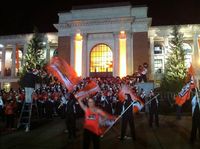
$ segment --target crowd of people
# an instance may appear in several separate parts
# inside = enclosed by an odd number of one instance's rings
[[[0,121],[5,122],[5,126],[7,130],[15,130],[17,122],[20,116],[21,111],[23,106],[23,103],[28,102],[37,103],[37,109],[39,114],[39,118],[43,118],[52,119],[59,116],[66,119],[66,127],[68,134],[69,139],[76,139],[76,119],[80,117],[87,116],[91,118],[91,113],[96,111],[91,107],[89,114],[85,107],[88,107],[90,105],[89,101],[92,100],[94,105],[103,111],[111,115],[120,115],[130,104],[132,100],[129,94],[126,94],[124,102],[119,101],[119,92],[121,88],[124,84],[130,87],[133,92],[145,103],[145,98],[152,98],[153,94],[149,95],[146,95],[143,89],[139,90],[135,83],[142,82],[147,82],[146,72],[147,74],[147,64],[144,64],[142,68],[140,66],[138,72],[131,76],[127,76],[122,79],[118,77],[102,78],[91,78],[89,77],[82,80],[79,84],[75,86],[73,91],[69,92],[55,77],[51,76],[51,80],[49,84],[44,84],[40,87],[32,91],[31,90],[32,100],[26,101],[26,94],[27,88],[33,88],[32,86],[26,85],[24,90],[20,88],[15,91],[12,89],[8,92],[1,90],[0,99],[0,115],[1,119]],[[88,99],[85,98],[80,101],[76,99],[74,95],[80,90],[85,87],[87,83],[92,80],[95,81],[98,85],[100,87],[100,91],[93,96],[92,97],[88,96]],[[130,109],[126,111],[122,118],[122,122],[121,135],[120,140],[123,140],[126,134],[127,123],[129,123],[133,140],[136,139],[134,123],[133,113],[133,108],[129,107]],[[86,137],[84,144],[86,149],[88,145],[88,138],[90,135],[91,139],[96,135],[89,133],[87,128],[85,124],[85,129],[84,134]],[[99,134],[97,134],[96,139],[93,140],[97,148],[99,147]],[[152,126],[153,120],[151,116],[149,125]],[[158,127],[158,115],[157,115],[156,123]],[[152,106],[150,101],[150,105]],[[158,104],[156,101],[156,105]]]
[[[32,98],[33,102],[37,103],[38,110],[40,118],[53,118],[54,115],[58,115],[64,117],[65,115],[67,104],[70,98],[73,98],[73,94],[84,86],[85,83],[92,79],[96,81],[101,89],[101,91],[96,94],[93,98],[97,106],[101,108],[105,111],[111,114],[115,114],[117,111],[115,107],[117,106],[117,102],[119,102],[118,97],[118,93],[120,89],[122,84],[126,84],[130,86],[134,90],[136,90],[135,83],[135,77],[131,76],[128,76],[121,79],[119,77],[113,78],[85,78],[80,84],[76,86],[75,90],[70,94],[67,89],[60,84],[56,79],[49,84],[39,88],[33,91]],[[19,118],[23,103],[25,100],[25,90],[20,88],[14,92],[12,89],[8,92],[1,90],[0,99],[0,106],[1,120],[5,120],[7,123],[6,127],[11,129],[16,127],[14,122]],[[74,111],[78,116],[82,115],[79,105],[75,101]],[[141,93],[137,90],[138,95],[144,98],[142,94],[145,92]]]
[[[149,113],[149,127],[153,127],[154,122],[156,127],[159,127],[159,117],[158,111],[159,103],[158,98],[153,99],[156,95],[152,89],[149,94],[146,94],[144,90],[138,88],[137,83],[148,81],[146,76],[147,72],[147,64],[144,62],[143,66],[139,66],[137,71],[131,76],[127,76],[122,78],[118,77],[96,78],[84,78],[79,84],[74,87],[73,91],[69,92],[67,88],[62,85],[55,77],[49,76],[51,81],[47,84],[42,84],[38,89],[38,87],[34,90],[32,90],[33,86],[26,85],[25,88],[16,90],[15,91],[12,89],[8,92],[1,90],[0,95],[0,122],[5,123],[6,130],[12,131],[16,129],[17,122],[20,116],[21,111],[23,106],[23,103],[28,102],[35,103],[37,106],[37,110],[40,118],[52,119],[55,117],[60,117],[66,120],[66,130],[68,133],[68,139],[72,140],[76,138],[76,120],[81,117],[85,117],[84,127],[84,131],[83,148],[88,148],[89,142],[93,141],[94,147],[99,148],[100,133],[97,131],[95,132],[90,130],[91,128],[93,129],[94,124],[99,123],[99,119],[97,115],[101,114],[107,116],[100,111],[103,111],[111,115],[118,116],[123,113],[121,116],[121,134],[119,138],[120,140],[124,140],[126,134],[126,130],[128,123],[129,125],[133,141],[137,140],[136,139],[133,109],[133,107],[131,104],[133,100],[129,93],[125,94],[125,98],[123,102],[119,99],[119,93],[123,85],[128,86],[135,95],[140,98],[143,103],[148,102],[147,105]],[[86,86],[91,80],[97,83],[100,89],[94,96],[89,96],[80,100],[75,98],[75,94]],[[192,99],[193,109],[193,113],[191,137],[191,142],[195,142],[194,141],[196,137],[197,129],[199,129],[199,117],[200,113],[198,100]],[[25,93],[28,87],[31,87],[31,100],[26,101],[26,95]],[[98,130],[95,126],[94,130]]]

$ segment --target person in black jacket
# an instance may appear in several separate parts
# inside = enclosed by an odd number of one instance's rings
[[[75,139],[76,137],[76,104],[75,106],[76,102],[76,99],[74,95],[74,94],[71,93],[66,105],[66,111],[65,109],[66,115],[66,122],[68,133],[68,138],[71,139]]]
[[[150,100],[148,105],[149,109],[149,127],[152,127],[153,125],[154,117],[155,119],[155,123],[156,127],[159,127],[159,118],[158,114],[159,115],[158,111],[158,107],[159,103],[157,98],[156,98],[152,100],[152,98],[156,97],[155,96],[154,92],[152,90],[150,91],[149,100]]]
[[[122,111],[121,113],[125,111],[127,108],[127,110],[122,116],[121,131],[121,135],[120,140],[124,140],[125,135],[128,122],[129,124],[129,125],[133,141],[136,140],[135,133],[135,126],[134,122],[133,109],[132,100],[130,94],[125,94],[125,99],[123,103],[122,104]]]
[[[23,84],[25,89],[25,102],[28,103],[32,103],[32,94],[34,90],[35,86],[36,79],[36,75],[34,73],[33,75],[33,70],[30,68],[29,67],[27,72],[22,79]]]

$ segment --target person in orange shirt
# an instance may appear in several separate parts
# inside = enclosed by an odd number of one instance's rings
[[[6,120],[6,128],[9,129],[14,129],[14,104],[12,100],[8,100],[5,106],[5,110]]]
[[[104,117],[106,117],[105,113],[101,110],[96,107],[95,104],[94,100],[91,98],[89,98],[87,102],[88,104],[88,106],[84,105],[82,100],[84,99],[80,98],[78,101],[81,107],[85,113],[84,127],[83,140],[83,149],[89,149],[90,143],[92,140],[93,144],[93,148],[95,149],[99,149],[100,147],[100,139],[101,131],[99,126],[100,120],[100,115]]]

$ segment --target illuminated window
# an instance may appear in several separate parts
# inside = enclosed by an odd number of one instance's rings
[[[154,65],[155,73],[162,73],[163,64],[163,60],[161,59],[155,59],[154,61]]]
[[[112,72],[113,70],[112,64],[113,62],[113,57],[111,49],[107,45],[103,44],[99,44],[97,45],[91,50],[90,57],[90,72]]]
[[[81,76],[82,74],[82,46],[83,36],[82,38],[81,34],[77,33],[75,37],[75,71],[76,71],[78,76]]]
[[[11,87],[10,83],[4,83],[3,85],[3,89],[7,92],[9,92]]]
[[[154,48],[154,54],[162,54],[163,50],[163,46],[161,45],[155,45]]]
[[[16,72],[15,70],[17,76],[20,68],[21,70],[22,64],[23,50],[23,48],[18,46],[16,46],[16,55],[14,56],[16,56],[15,60],[16,68]]]
[[[12,61],[12,48],[6,48],[6,49],[5,53],[6,51],[5,56],[5,66],[4,75],[7,76],[11,76]]]

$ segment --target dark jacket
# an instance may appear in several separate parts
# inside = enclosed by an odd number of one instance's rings
[[[75,103],[76,105],[76,99],[73,94],[70,94],[70,98],[68,100],[66,107],[66,113],[69,114],[76,114],[76,108]]]
[[[123,102],[124,110],[126,110],[127,109],[127,110],[122,117],[133,117],[133,106],[131,104],[132,104],[132,99],[130,98],[128,100],[126,100]],[[130,106],[131,105],[131,106]],[[129,106],[130,106],[130,107]],[[123,108],[123,107],[122,107]],[[129,108],[128,107],[129,107]],[[128,108],[128,109],[127,109]]]
[[[124,102],[118,102],[116,106],[116,113],[114,114],[119,115],[123,112],[123,108],[125,111],[127,108],[127,111],[123,114],[122,118],[127,117],[133,117],[133,105],[131,105],[132,103],[132,99],[129,97],[128,99],[123,101]]]
[[[37,75],[35,75],[31,72],[27,72],[22,79],[22,84],[23,82],[24,87],[35,88],[36,76]]]

